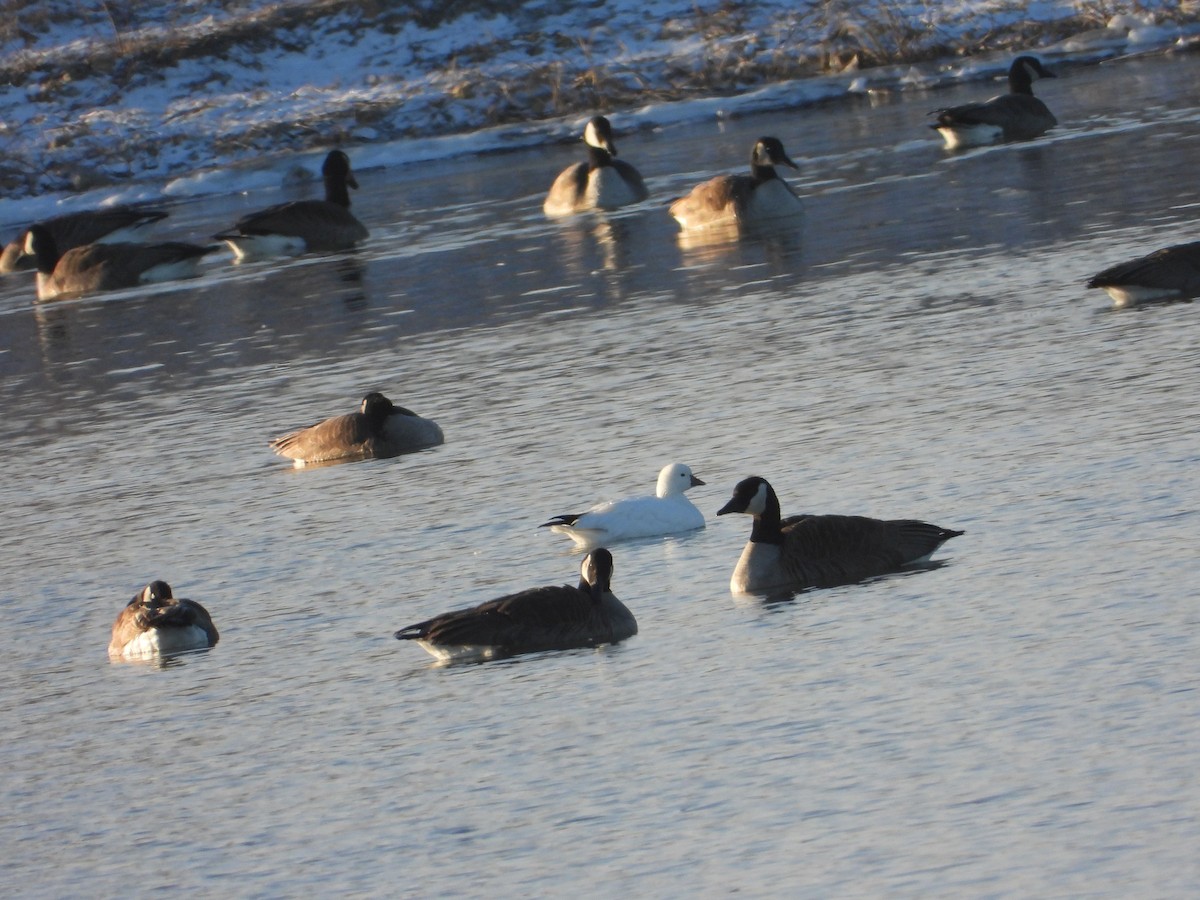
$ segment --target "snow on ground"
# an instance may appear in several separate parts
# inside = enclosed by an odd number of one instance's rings
[[[1077,60],[1177,46],[1200,33],[1200,23],[1175,0],[1145,0],[1141,3],[971,0],[935,4],[913,0],[870,0],[801,4],[780,0],[749,3],[646,0],[571,4],[477,0],[404,4],[402,11],[351,0],[184,0],[174,4],[106,3],[85,11],[77,0],[6,0],[9,6],[28,4],[20,29],[0,33],[0,141],[0,194],[5,196],[3,224],[21,223],[68,208],[272,186],[299,160],[314,169],[331,144],[349,148],[358,170],[576,137],[582,120],[597,110],[613,114],[623,131],[803,104],[854,92],[903,89],[1002,73],[1017,48]],[[1140,11],[1102,19],[1100,12],[1129,7]]]

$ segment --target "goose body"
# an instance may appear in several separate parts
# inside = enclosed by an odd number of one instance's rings
[[[36,286],[39,299],[129,288],[140,285],[193,277],[198,274],[198,264],[204,256],[218,249],[219,245],[198,245],[180,242],[168,242],[152,244],[126,243],[95,243],[73,248],[61,254],[50,232],[38,223],[29,227],[26,240],[26,250],[35,258],[37,267]]]
[[[137,238],[150,225],[167,217],[167,211],[155,209],[140,209],[128,205],[109,208],[76,212],[45,219],[38,223],[50,233],[59,252],[64,253],[73,248],[99,242],[126,242]],[[27,228],[0,253],[0,274],[37,268],[35,258],[26,251]]]
[[[691,487],[704,485],[703,481],[696,477],[688,465],[673,462],[659,471],[655,495],[629,498],[598,504],[581,514],[562,514],[540,526],[568,536],[580,547],[596,546],[617,540],[668,534],[703,528],[705,524],[703,513],[683,494]]]
[[[648,198],[648,191],[640,174],[633,166],[616,158],[617,152],[610,123],[604,116],[595,116],[585,126],[583,139],[588,151],[588,160],[573,165],[562,171],[552,185],[543,205],[543,212],[550,217],[560,217],[590,209],[611,210]]]
[[[336,149],[328,154],[322,168],[325,190],[325,200],[300,200],[275,205],[243,217],[232,228],[213,236],[228,243],[238,260],[246,261],[311,252],[347,250],[369,237],[368,229],[350,212],[349,187],[358,188],[347,154]]]
[[[1105,289],[1118,308],[1147,302],[1200,297],[1200,241],[1163,248],[1143,257],[1107,268],[1090,279],[1087,287]]]
[[[441,660],[480,660],[531,652],[589,647],[619,642],[637,633],[637,624],[632,612],[611,593],[612,554],[602,547],[586,555],[581,566],[581,578],[577,588],[568,585],[533,588],[504,596],[470,608],[446,613],[397,631],[395,637],[401,640],[415,640],[429,653]]]
[[[799,168],[788,156],[778,138],[762,137],[756,142],[751,155],[751,171],[749,175],[721,175],[700,184],[670,206],[670,213],[685,230],[717,226],[770,224],[803,216],[803,204],[788,183],[777,175],[774,166],[785,165],[794,169]]]
[[[119,615],[113,626],[108,652],[110,657],[132,659],[165,655],[212,647],[218,642],[219,636],[210,616],[203,606],[193,601],[174,597],[170,585],[162,581],[154,581],[133,597]]]
[[[443,443],[445,437],[436,422],[419,416],[409,410],[395,405],[381,393],[373,392],[364,397],[359,412],[333,417],[311,426],[288,433],[271,441],[270,445],[277,454],[292,459],[298,467],[309,463],[352,458],[386,458]]]
[[[956,106],[935,111],[936,124],[930,126],[941,134],[948,149],[954,149],[986,145],[1004,141],[1026,140],[1038,137],[1057,124],[1057,120],[1044,103],[1032,94],[1032,84],[1036,79],[1057,77],[1032,56],[1022,56],[1013,61],[1008,74],[1009,92],[981,102]]]
[[[733,593],[764,593],[848,584],[901,569],[907,565],[926,561],[944,542],[963,533],[915,520],[882,520],[857,516],[829,515],[799,515],[782,519],[778,498],[767,480],[755,476],[738,483],[730,500],[717,514],[741,513],[753,516],[752,534],[734,570],[730,584]]]

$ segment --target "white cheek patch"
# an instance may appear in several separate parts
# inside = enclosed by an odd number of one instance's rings
[[[760,515],[765,512],[767,500],[767,489],[765,484],[760,484],[754,496],[748,505],[746,512],[752,515]]]

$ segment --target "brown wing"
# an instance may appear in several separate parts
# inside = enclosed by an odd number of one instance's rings
[[[1161,249],[1143,257],[1107,268],[1088,281],[1088,287],[1133,286],[1179,291],[1186,295],[1200,294],[1200,242],[1193,242]]]
[[[727,221],[733,222],[746,204],[755,183],[753,177],[741,175],[723,175],[712,179],[697,186],[687,195],[671,205],[669,213],[686,227],[695,227]]]
[[[854,516],[823,515],[790,517],[784,529],[784,543],[781,561],[789,577],[798,584],[814,587],[826,587],[853,582],[894,571],[931,553],[945,541],[962,533],[915,520],[883,520]]]
[[[324,200],[302,200],[277,205],[246,216],[239,220],[234,227],[235,232],[244,235],[285,235],[302,239],[309,251],[348,249],[369,236],[369,232],[347,207]]]
[[[576,211],[584,201],[588,177],[588,164],[581,162],[566,168],[557,176],[548,193],[543,205],[544,212],[548,215],[561,215]]]
[[[357,412],[327,419],[314,425],[285,434],[271,441],[270,445],[277,454],[293,459],[308,461],[317,461],[369,454],[368,443],[372,437],[368,420],[362,413]]]
[[[62,292],[81,292],[97,290],[111,290],[137,286],[147,271],[161,265],[175,264],[197,259],[214,250],[217,245],[204,246],[178,242],[166,242],[155,244],[117,243],[99,243],[73,248],[62,255],[54,269],[53,280]]]

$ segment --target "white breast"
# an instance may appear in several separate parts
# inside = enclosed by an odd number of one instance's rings
[[[747,542],[731,577],[730,588],[732,593],[757,593],[785,586],[787,581],[780,565],[781,549],[778,544]]]
[[[186,628],[150,629],[141,633],[122,647],[109,647],[110,656],[120,656],[128,659],[147,658],[168,654],[208,648],[208,637],[204,630],[196,626],[191,626]]]
[[[589,176],[586,194],[589,205],[601,209],[615,209],[638,201],[642,198],[626,181],[614,167],[604,166],[592,171]]]
[[[755,186],[742,217],[745,222],[753,222],[801,217],[803,213],[803,206],[800,200],[782,180],[772,179]]]

